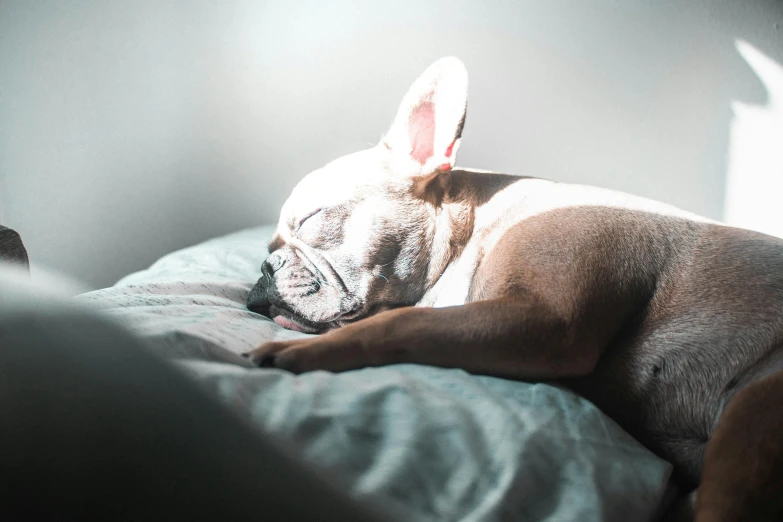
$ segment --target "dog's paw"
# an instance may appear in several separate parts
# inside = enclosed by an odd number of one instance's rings
[[[320,342],[317,337],[313,339],[303,339],[291,341],[284,341],[268,342],[253,350],[242,355],[246,357],[258,367],[265,368],[276,368],[292,372],[297,374],[320,369],[329,369],[323,365],[324,359],[328,359],[328,353],[324,357],[324,343]]]
[[[287,342],[268,342],[261,345],[261,346],[241,355],[247,358],[254,364],[259,367],[270,368],[279,368],[277,363],[278,353],[283,352],[292,347],[296,342],[289,341]]]
[[[261,367],[266,367],[275,368],[275,363],[276,355],[272,354],[264,355],[259,359],[253,356],[253,352],[247,352],[242,354],[242,356],[251,360],[256,366]]]
[[[296,374],[318,370],[322,370],[338,372],[363,367],[369,365],[364,356],[365,352],[359,349],[357,343],[348,337],[334,334],[331,332],[314,337],[287,341],[268,342],[249,352],[242,354],[259,367],[282,369]]]

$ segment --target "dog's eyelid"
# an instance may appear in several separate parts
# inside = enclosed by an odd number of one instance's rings
[[[309,219],[317,214],[321,212],[326,208],[322,207],[306,215],[304,218],[300,219],[296,225],[295,230],[299,230],[304,223]]]

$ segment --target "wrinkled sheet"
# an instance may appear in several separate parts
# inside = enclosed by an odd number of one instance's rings
[[[309,460],[334,471],[357,498],[384,498],[410,511],[411,519],[459,521],[651,521],[667,490],[671,466],[648,451],[589,402],[553,384],[519,382],[474,375],[458,370],[416,365],[399,365],[334,374],[320,371],[297,376],[279,370],[252,368],[240,354],[267,340],[303,337],[245,309],[246,296],[259,275],[272,227],[259,227],[224,236],[165,256],[148,269],[125,277],[116,286],[79,295],[78,300],[98,307],[130,327],[160,353],[264,429],[295,444]]]

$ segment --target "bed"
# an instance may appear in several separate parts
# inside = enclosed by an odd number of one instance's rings
[[[646,449],[587,401],[554,384],[518,382],[469,374],[463,371],[415,365],[397,365],[335,374],[319,371],[296,376],[276,369],[254,368],[240,354],[265,341],[295,338],[306,335],[286,330],[245,308],[247,294],[258,277],[272,227],[257,227],[220,237],[164,256],[147,269],[124,277],[114,286],[80,295],[76,299],[121,321],[160,354],[264,430],[295,445],[307,460],[338,473],[351,495],[358,498],[383,498],[403,507],[420,520],[469,521],[598,521],[655,520],[672,496],[671,466]]]

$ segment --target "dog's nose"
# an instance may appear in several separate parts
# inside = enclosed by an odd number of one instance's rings
[[[264,274],[253,287],[250,292],[247,299],[247,308],[251,311],[264,315],[268,313],[270,305],[268,294],[269,277],[265,274]]]
[[[268,295],[269,287],[273,279],[274,275],[285,264],[286,258],[277,252],[274,252],[263,262],[261,267],[262,275],[257,282],[248,295],[247,304],[248,309],[259,314],[267,315],[269,311],[270,303]]]
[[[268,276],[272,276],[276,272],[285,264],[285,258],[281,255],[276,252],[267,257],[267,258],[262,265],[262,272]]]

